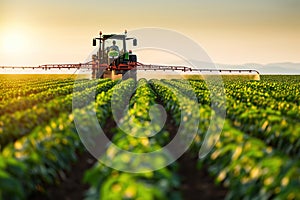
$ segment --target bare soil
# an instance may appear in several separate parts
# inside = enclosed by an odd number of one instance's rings
[[[207,169],[205,166],[200,169],[197,169],[197,163],[198,159],[197,155],[194,155],[190,152],[185,152],[177,161],[179,165],[179,171],[178,173],[181,179],[181,185],[180,190],[184,200],[190,200],[220,200],[224,200],[228,190],[221,186],[216,186],[214,183],[214,178],[210,177]],[[178,130],[178,128],[170,117],[172,115],[168,112],[165,128],[171,135],[170,139],[174,138]]]
[[[197,169],[197,157],[194,157],[187,153],[180,157],[178,161],[180,167],[179,170],[179,174],[182,180],[181,185],[181,192],[185,200],[220,200],[224,200],[228,190],[221,186],[216,186],[212,177],[209,176],[208,171],[206,167],[202,167],[201,169]]]

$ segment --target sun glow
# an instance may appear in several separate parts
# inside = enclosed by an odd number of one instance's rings
[[[2,43],[1,48],[4,53],[10,53],[8,54],[15,53],[21,53],[25,51],[26,51],[27,43],[27,39],[25,34],[17,31],[10,31],[5,33],[4,34],[1,39],[2,39]]]

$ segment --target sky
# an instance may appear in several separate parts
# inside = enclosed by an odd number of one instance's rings
[[[263,64],[278,62],[300,62],[300,0],[254,0],[250,1],[226,0],[222,1],[214,0],[187,0],[183,1],[159,0],[144,1],[138,0],[129,0],[125,1],[117,0],[111,1],[89,0],[0,0],[0,66],[36,66],[49,63],[75,63],[84,62],[93,49],[91,39],[98,35],[100,29],[104,33],[122,33],[125,29],[130,30],[146,27],[155,27],[168,29],[176,31],[190,38],[200,45],[214,62],[226,64],[258,63]]]

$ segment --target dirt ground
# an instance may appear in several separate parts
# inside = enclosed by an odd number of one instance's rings
[[[210,177],[206,168],[204,166],[201,170],[197,169],[197,157],[192,157],[189,153],[185,154],[178,160],[180,168],[179,169],[179,174],[182,179],[181,192],[183,195],[184,199],[191,200],[221,200],[225,199],[227,191],[226,189],[220,186],[216,186],[212,177]]]

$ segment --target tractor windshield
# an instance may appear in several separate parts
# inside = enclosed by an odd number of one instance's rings
[[[113,39],[107,39],[105,42],[106,49],[108,57],[111,58],[116,58],[121,54],[122,54],[124,48],[123,47],[123,41],[121,40],[116,39],[112,38]]]

